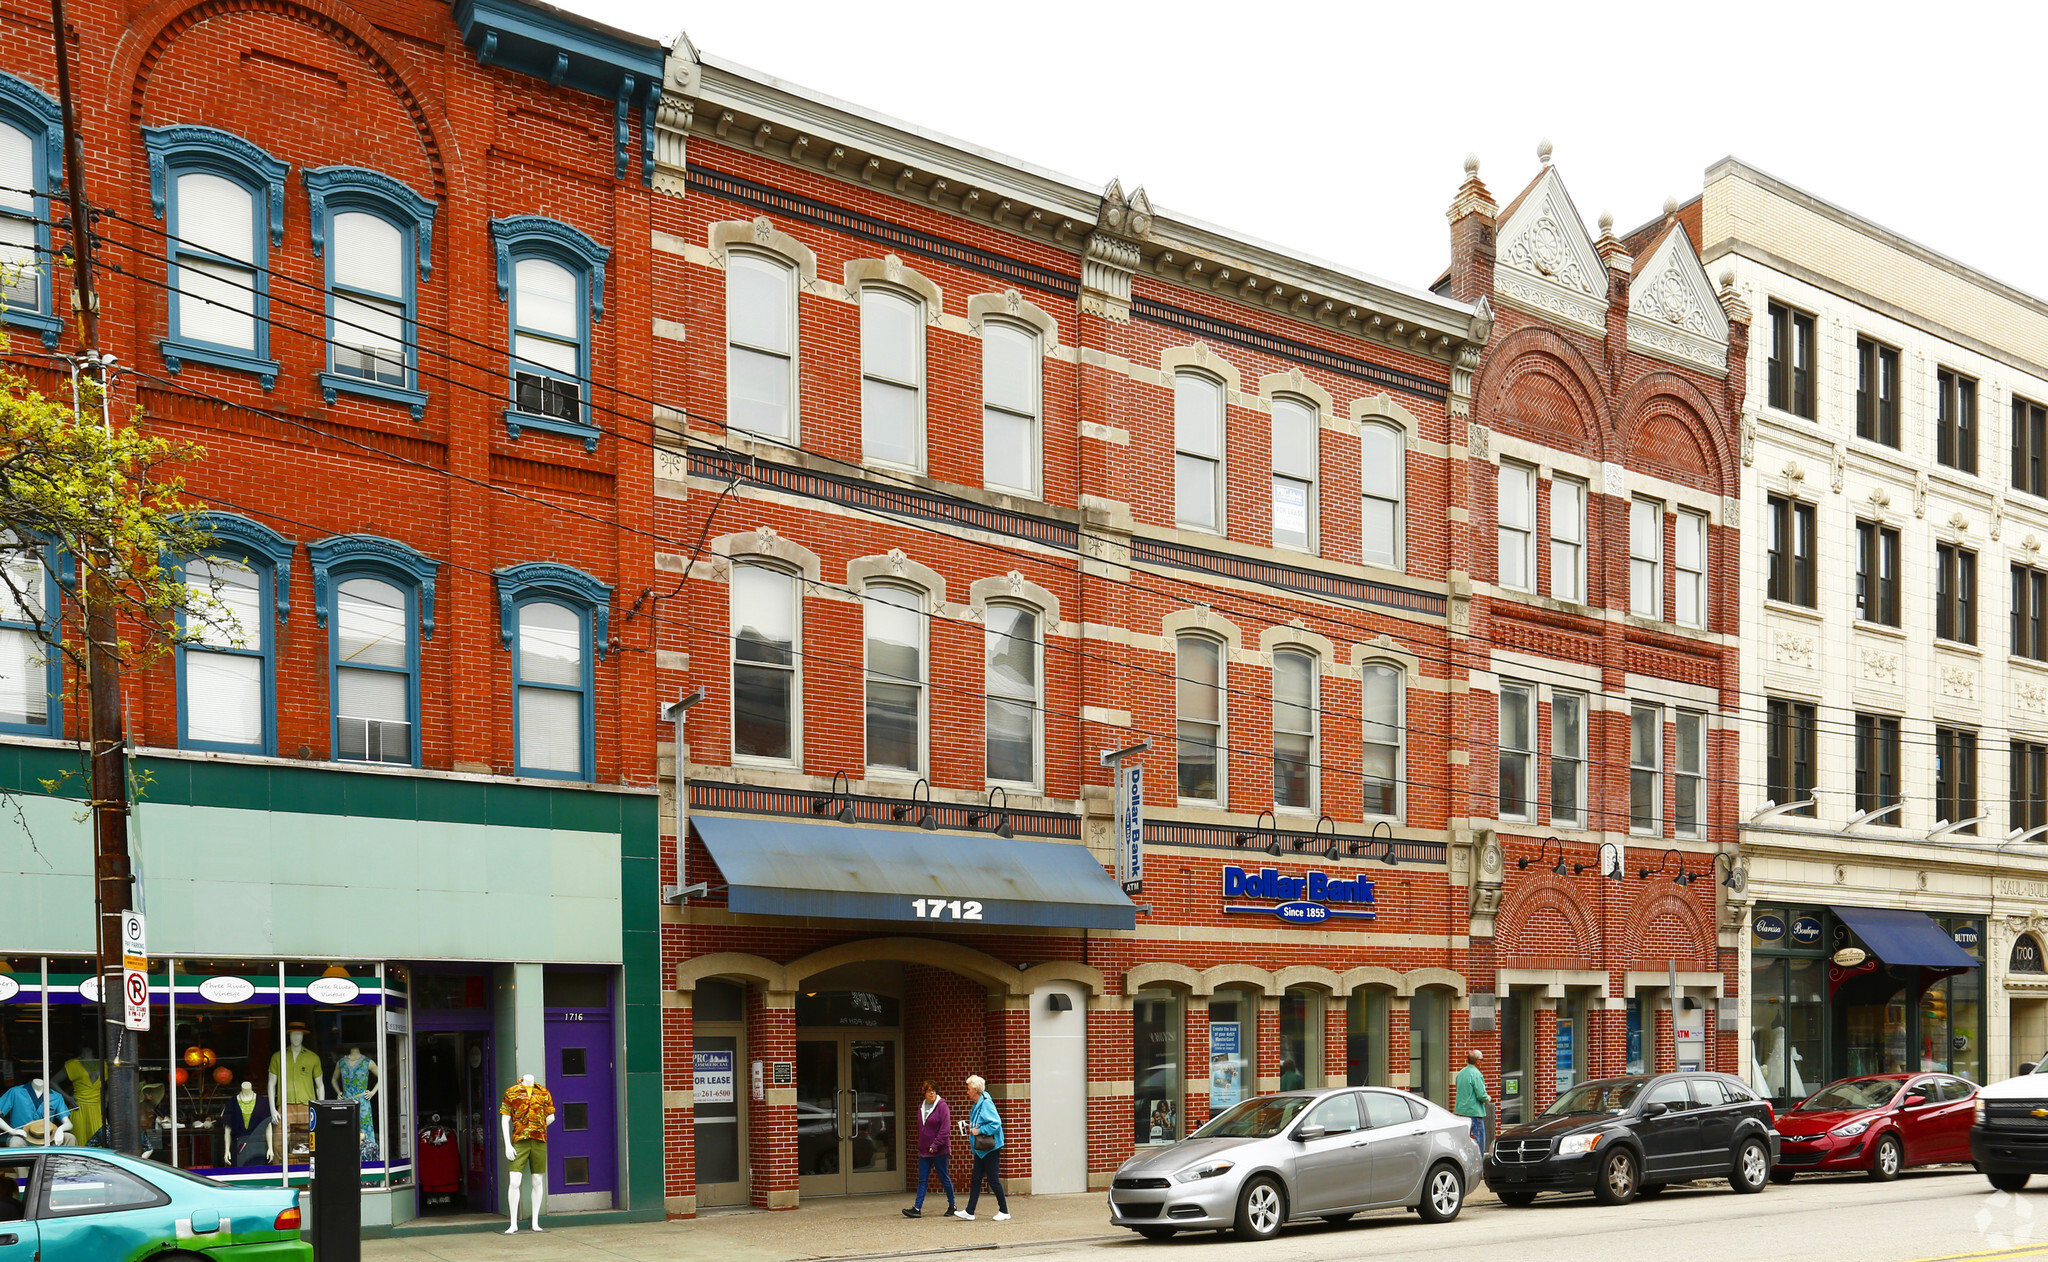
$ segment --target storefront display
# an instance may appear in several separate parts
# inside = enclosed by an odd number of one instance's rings
[[[1183,1000],[1179,992],[1164,990],[1145,990],[1133,997],[1134,1063],[1138,1072],[1134,1087],[1134,1142],[1139,1145],[1172,1142],[1180,1137],[1179,1103],[1182,1097]]]

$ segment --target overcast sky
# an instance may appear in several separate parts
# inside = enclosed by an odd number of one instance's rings
[[[679,5],[653,0],[557,0],[594,18],[666,40],[685,29],[700,50],[1100,186],[1115,175],[1174,211],[1410,286],[1427,286],[1446,265],[1448,206],[1469,151],[1482,158],[1481,176],[1503,206],[1536,172],[1535,145],[1545,136],[1589,231],[1606,208],[1623,231],[1657,214],[1667,196],[1696,195],[1707,165],[1728,154],[2009,283],[2048,297],[2048,261],[2038,229],[2048,188],[2048,89],[2041,80],[2048,5],[1750,2],[1652,6],[1617,3],[1446,3],[1028,4],[926,0]]]

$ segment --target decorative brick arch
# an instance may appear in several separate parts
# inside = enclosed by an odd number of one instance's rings
[[[1500,967],[1593,968],[1595,934],[1576,891],[1564,879],[1550,873],[1518,873],[1495,919],[1496,950]],[[1540,923],[1555,917],[1563,922],[1571,944],[1565,950],[1543,949],[1546,944],[1530,942],[1527,937]]]
[[[1738,495],[1727,429],[1720,411],[1694,383],[1676,371],[1654,371],[1635,382],[1619,408],[1616,446],[1632,467],[1647,467],[1717,495]]]
[[[129,95],[125,103],[132,128],[143,124],[146,89],[158,63],[185,33],[209,19],[235,14],[268,14],[310,25],[352,52],[373,70],[412,121],[431,174],[432,189],[417,190],[440,202],[449,196],[448,156],[455,148],[454,129],[437,127],[445,112],[438,98],[430,105],[398,68],[411,62],[400,47],[382,34],[369,16],[331,0],[164,0],[140,12],[128,25],[114,52],[109,82]]]
[[[1489,352],[1473,394],[1480,403],[1476,416],[1492,428],[1562,448],[1574,449],[1593,460],[1608,459],[1608,436],[1613,426],[1599,375],[1571,343],[1551,329],[1526,326],[1511,333]],[[1575,415],[1570,419],[1551,416],[1561,405]]]
[[[1681,969],[1718,971],[1718,942],[1713,925],[1702,909],[1679,889],[1650,887],[1631,907],[1625,931],[1629,964],[1631,968],[1660,969],[1676,954]]]

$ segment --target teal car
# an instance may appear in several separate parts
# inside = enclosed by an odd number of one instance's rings
[[[313,1262],[313,1248],[301,1239],[298,1194],[291,1189],[237,1187],[154,1162],[96,1149],[54,1148],[0,1148],[0,1262]]]

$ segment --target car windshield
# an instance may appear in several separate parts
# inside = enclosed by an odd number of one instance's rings
[[[1214,1118],[1197,1130],[1191,1138],[1269,1138],[1276,1135],[1307,1106],[1315,1102],[1316,1097],[1287,1095],[1257,1098],[1240,1103]]]
[[[1629,1078],[1589,1082],[1577,1086],[1560,1097],[1543,1112],[1542,1116],[1559,1116],[1582,1113],[1600,1113],[1619,1114],[1627,1109],[1645,1085],[1646,1079]]]
[[[1903,1080],[1892,1078],[1864,1078],[1843,1080],[1829,1085],[1800,1104],[1795,1111],[1830,1111],[1877,1108],[1888,1104],[1901,1085]]]

